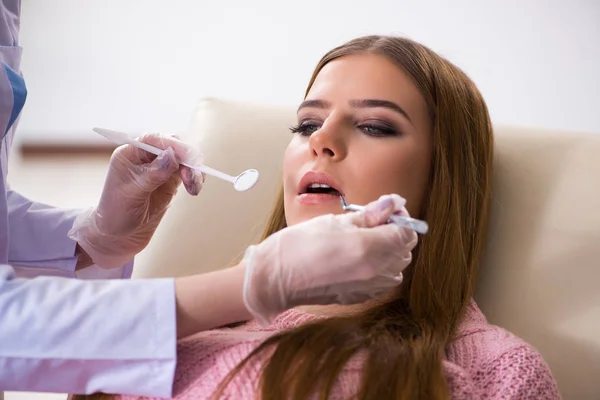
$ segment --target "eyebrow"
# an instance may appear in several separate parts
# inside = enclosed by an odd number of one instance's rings
[[[299,111],[304,108],[311,108],[326,109],[330,107],[331,103],[327,101],[323,100],[306,100],[301,103],[297,110],[298,111]]]
[[[352,100],[348,103],[353,107],[358,108],[386,108],[396,112],[402,115],[412,123],[412,121],[407,112],[394,102],[389,101],[385,100],[371,99],[366,99],[362,100]],[[331,107],[331,103],[327,101],[323,100],[308,100],[301,103],[297,111],[299,111],[304,108],[310,108],[327,109]]]

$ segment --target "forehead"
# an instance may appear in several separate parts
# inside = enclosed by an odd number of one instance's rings
[[[375,99],[392,101],[398,103],[409,112],[418,113],[420,108],[425,106],[424,100],[416,86],[405,71],[382,55],[370,53],[365,53],[345,56],[334,60],[325,65],[317,76],[307,96],[306,100],[319,99],[331,101],[345,101],[353,99]]]

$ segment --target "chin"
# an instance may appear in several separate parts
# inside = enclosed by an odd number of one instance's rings
[[[340,207],[325,207],[321,206],[319,207],[294,207],[293,211],[286,216],[286,221],[288,226],[290,226],[303,222],[307,221],[313,218],[328,214],[342,214],[343,212]]]

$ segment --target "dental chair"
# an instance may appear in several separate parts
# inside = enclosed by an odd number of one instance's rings
[[[496,146],[492,211],[488,245],[482,265],[475,299],[491,323],[504,327],[526,340],[538,349],[549,364],[565,399],[600,399],[600,292],[597,288],[600,273],[600,135],[503,126],[495,126]],[[135,278],[177,276],[205,272],[228,266],[241,255],[248,244],[258,241],[280,185],[282,154],[292,136],[287,128],[295,123],[295,107],[247,103],[208,98],[200,102],[185,140],[198,145],[204,152],[207,165],[234,175],[248,168],[257,168],[261,174],[258,184],[248,192],[236,192],[229,183],[209,176],[200,197],[192,197],[180,190],[149,246],[136,258]]]

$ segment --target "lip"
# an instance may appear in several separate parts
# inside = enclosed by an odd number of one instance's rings
[[[315,205],[331,203],[337,203],[339,206],[339,195],[334,194],[314,193],[308,193],[307,190],[309,185],[317,183],[318,184],[326,184],[340,193],[343,194],[338,183],[327,173],[314,171],[309,171],[301,179],[298,186],[298,196],[297,198],[300,203],[308,205]]]
[[[313,171],[309,171],[302,177],[299,183],[298,188],[298,195],[306,195],[308,186],[312,184],[325,184],[338,191],[341,195],[345,195],[344,194],[339,185],[329,174],[322,172]],[[335,195],[328,195],[334,197],[339,198],[339,196]]]
[[[338,195],[328,194],[323,194],[306,193],[298,195],[297,199],[301,204],[312,205],[316,205],[329,203],[334,204],[338,206],[340,205],[340,199]]]

